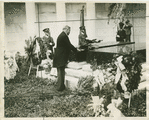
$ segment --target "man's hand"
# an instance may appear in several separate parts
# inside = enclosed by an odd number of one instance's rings
[[[92,39],[92,41],[96,41],[98,39]]]
[[[118,35],[116,35],[116,37],[121,37]]]
[[[78,47],[77,50],[79,53],[81,51]]]
[[[81,49],[77,48],[78,53],[79,52],[84,51],[84,49]]]
[[[51,41],[49,44],[52,45]]]

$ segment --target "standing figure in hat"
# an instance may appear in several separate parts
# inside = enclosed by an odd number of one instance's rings
[[[126,34],[126,42],[131,42],[130,35],[131,37],[131,27],[133,27],[133,25],[129,22],[131,21],[127,20],[126,21],[124,25],[124,29]]]
[[[91,42],[92,43],[96,42],[96,39],[92,39],[92,40],[87,39],[87,36],[85,26],[81,26],[80,29],[80,33],[78,37],[79,39],[79,45],[81,49],[86,49],[87,50]]]
[[[116,41],[119,42],[124,42],[126,38],[126,33],[124,29],[123,30],[124,24],[125,23],[121,22],[118,24],[118,29],[116,37]]]
[[[81,48],[87,48],[88,47],[88,43],[86,39],[87,37],[86,31],[84,26],[81,26],[80,29],[79,40],[79,44]]]
[[[51,37],[49,28],[45,28],[44,30],[43,28],[43,32],[46,34],[43,36],[43,43],[45,47],[46,51],[47,59],[49,58],[49,54],[52,54],[52,58],[53,56],[53,48],[55,44],[53,38]],[[51,53],[49,53],[50,50]]]

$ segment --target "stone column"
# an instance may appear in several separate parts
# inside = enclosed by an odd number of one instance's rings
[[[31,37],[29,36],[34,37],[36,34],[36,24],[38,24],[34,22],[36,22],[36,17],[35,6],[35,2],[27,2],[25,3],[26,7],[26,16],[27,30],[27,38]]]
[[[66,22],[61,22],[66,20],[66,13],[65,6],[65,2],[56,2],[56,7],[57,21],[58,21],[57,24],[57,31],[58,29],[57,34],[59,34],[62,30],[62,29],[66,24]]]
[[[89,39],[95,39],[95,20],[88,20],[90,21],[85,21],[86,31]],[[87,19],[95,19],[95,3],[89,2],[87,2],[86,5],[86,15],[87,13],[86,18]]]

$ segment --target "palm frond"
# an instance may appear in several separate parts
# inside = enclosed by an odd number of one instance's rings
[[[27,59],[26,59],[28,63],[32,58],[33,60],[33,58],[35,54],[34,51],[35,53],[35,35],[33,39],[31,36],[28,40],[25,40],[26,46],[24,48],[25,52],[27,55]]]

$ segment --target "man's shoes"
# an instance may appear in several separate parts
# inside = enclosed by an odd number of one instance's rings
[[[66,89],[58,89],[56,90],[61,92],[65,90]]]
[[[57,89],[57,91],[61,91],[65,90],[65,86],[62,88]]]

